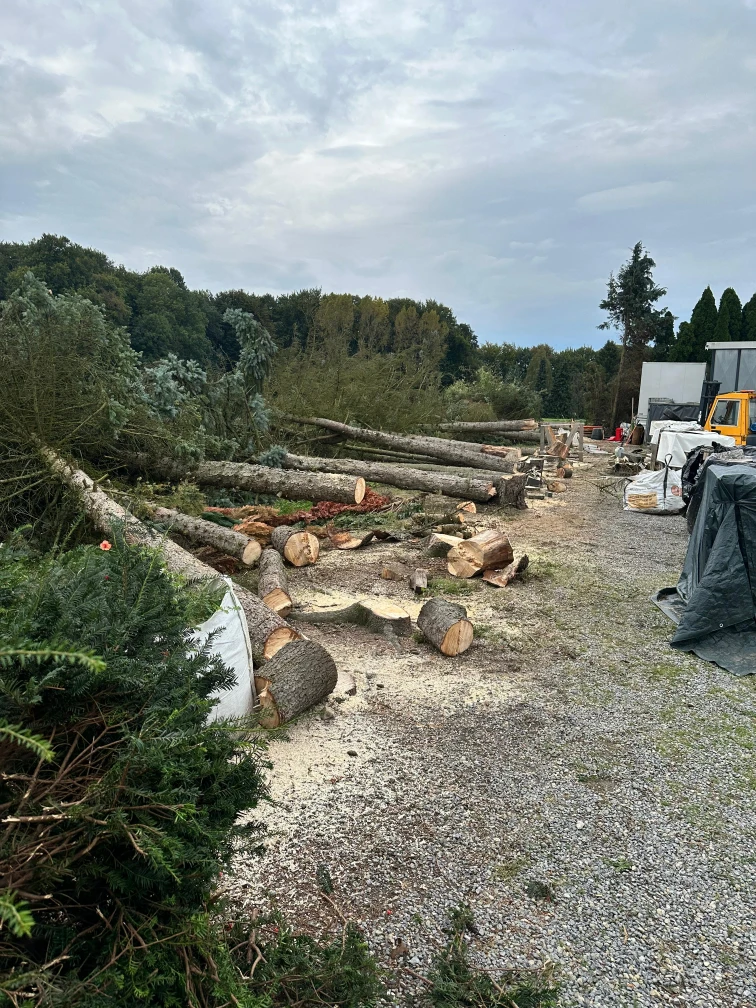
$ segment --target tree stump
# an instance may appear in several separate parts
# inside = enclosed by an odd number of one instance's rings
[[[409,614],[399,606],[384,599],[364,599],[342,609],[321,611],[306,613],[295,613],[294,618],[298,621],[313,623],[352,623],[364,626],[375,633],[389,633],[401,636],[411,634],[411,620]]]

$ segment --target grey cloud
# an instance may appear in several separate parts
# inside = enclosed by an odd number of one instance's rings
[[[674,313],[686,316],[703,286],[734,286],[747,298],[754,288],[752,210],[755,12],[739,0],[675,2],[584,0],[579,4],[506,0],[290,0],[112,0],[106,5],[5,0],[0,15],[2,218],[4,237],[24,240],[50,230],[99,247],[136,269],[161,261],[178,266],[194,286],[282,291],[300,286],[444,300],[484,338],[574,344],[604,339],[595,329],[605,279],[639,238],[651,248]]]

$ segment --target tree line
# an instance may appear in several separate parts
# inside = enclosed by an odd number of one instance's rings
[[[557,351],[545,343],[530,347],[479,342],[471,326],[458,320],[451,308],[435,301],[325,293],[316,287],[278,296],[230,289],[216,294],[189,288],[178,269],[159,265],[140,273],[115,264],[104,252],[79,245],[64,237],[46,234],[28,243],[0,243],[0,301],[8,298],[29,270],[54,294],[77,293],[101,307],[108,322],[126,329],[131,347],[157,368],[163,360],[195,361],[205,369],[234,367],[241,353],[237,312],[249,314],[267,330],[278,350],[266,390],[270,402],[282,408],[329,412],[336,418],[380,425],[395,416],[397,428],[441,416],[471,419],[506,418],[526,414],[552,418],[575,417],[606,425],[628,418],[637,399],[642,361],[706,361],[705,343],[717,340],[756,340],[756,294],[743,305],[734,289],[726,288],[718,304],[707,286],[689,318],[675,330],[676,316],[656,304],[668,293],[653,280],[655,264],[639,242],[626,263],[608,279],[607,296],[599,305],[608,315],[599,328],[617,330],[618,336],[597,349],[585,346]],[[364,392],[367,387],[387,390],[383,406]]]

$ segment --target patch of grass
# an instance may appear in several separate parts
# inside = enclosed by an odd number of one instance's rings
[[[633,863],[625,857],[621,857],[616,859],[607,859],[606,863],[617,871],[623,873],[632,871],[634,867]]]
[[[527,858],[522,857],[520,858],[514,858],[496,865],[492,872],[492,877],[498,881],[507,882],[515,878],[528,866],[529,862]]]
[[[664,680],[675,681],[685,674],[685,670],[675,665],[662,663],[655,665],[650,668],[648,673],[651,678]]]
[[[300,511],[309,511],[313,506],[313,502],[305,500],[295,501],[291,501],[280,499],[275,504],[276,510],[282,517]]]
[[[429,977],[431,986],[425,999],[434,1008],[513,1008],[556,1008],[558,987],[554,980],[552,967],[531,971],[507,970],[495,979],[484,970],[475,968],[469,961],[469,946],[465,936],[467,932],[478,934],[470,906],[461,903],[450,915],[447,944],[435,959]]]
[[[429,594],[439,595],[466,596],[475,594],[480,591],[480,584],[475,582],[471,579],[464,579],[450,578],[442,576],[437,576],[429,579],[428,584],[428,590]]]

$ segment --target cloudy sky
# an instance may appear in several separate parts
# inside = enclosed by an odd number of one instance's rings
[[[705,285],[734,286],[745,300],[756,288],[756,0],[341,0],[4,0],[0,6],[0,226],[3,240],[27,240],[47,230],[100,249],[135,270],[159,263],[179,267],[192,287],[281,292],[312,285],[331,291],[441,299],[485,339],[563,346],[602,342],[597,305],[609,274],[641,239],[658,263],[657,279],[669,288],[668,306],[684,318]]]

